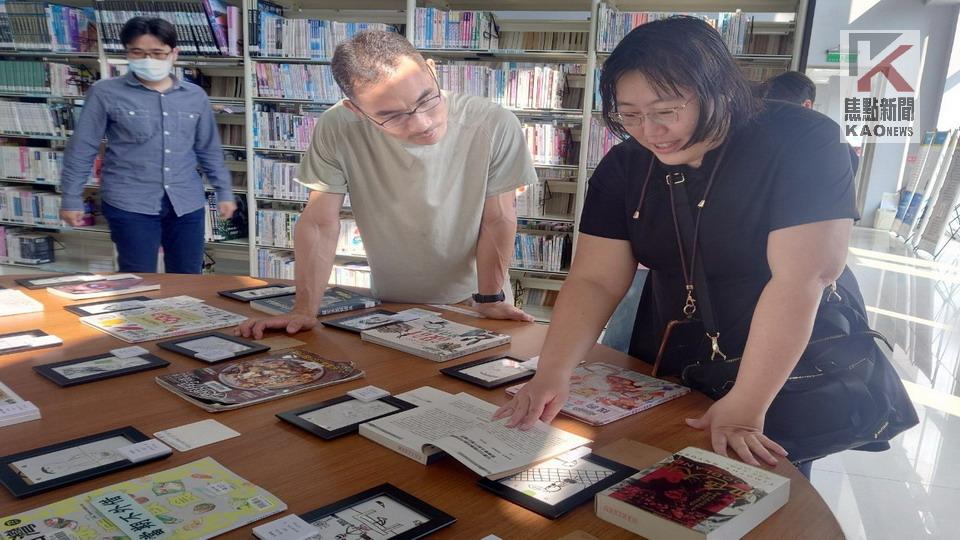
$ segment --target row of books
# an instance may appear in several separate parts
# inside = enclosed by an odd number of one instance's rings
[[[48,182],[59,182],[63,163],[63,151],[42,147],[0,145],[0,178],[14,178],[28,180]]]
[[[310,190],[294,180],[296,177],[299,166],[299,162],[268,158],[257,155],[254,162],[254,187],[256,196],[295,201],[304,201],[308,199]]]
[[[498,46],[499,50],[546,51],[588,51],[589,32],[565,31],[529,31],[525,32],[513,31],[499,31]]]
[[[516,234],[514,255],[511,263],[511,267],[552,272],[559,272],[564,271],[569,267],[572,248],[572,224],[542,223],[531,222],[527,220],[518,220],[518,226],[522,229]],[[539,227],[544,232],[525,232]]]
[[[597,166],[600,161],[613,146],[622,141],[611,131],[606,126],[602,119],[597,116],[592,116],[591,121],[591,125],[587,149],[587,167],[593,168]]]
[[[262,148],[285,150],[304,151],[308,148],[316,123],[320,113],[314,112],[297,113],[275,112],[262,104],[255,106],[253,117],[253,138],[255,147]]]
[[[415,14],[415,36],[414,43],[417,48],[487,50],[499,48],[496,24],[492,13],[484,11],[448,11],[435,8],[427,8],[417,7]]]
[[[445,64],[437,66],[437,78],[442,88],[454,92],[486,97],[508,108],[527,109],[562,109],[564,93],[567,87],[566,65],[544,65],[505,63],[498,66],[467,64]]]
[[[633,29],[643,24],[668,18],[680,14],[673,12],[633,12],[619,11],[601,2],[598,14],[597,41],[597,51],[606,52],[612,51],[621,40]],[[716,18],[691,13],[687,15],[700,17],[717,29],[732,54],[744,54],[747,48],[752,20],[739,10],[731,13],[727,12],[719,13]]]
[[[572,155],[573,141],[570,128],[551,124],[539,123],[535,124],[525,124],[521,126],[527,146],[536,164],[549,165],[561,165],[575,163],[577,158]]]
[[[255,70],[258,97],[306,100],[322,103],[334,103],[342,99],[343,95],[333,77],[330,65],[280,64],[256,63]]]
[[[292,211],[269,209],[257,209],[256,214],[256,243],[261,246],[281,248],[294,248],[294,233],[296,225],[301,213]]]
[[[97,30],[94,10],[90,8],[80,8],[38,1],[30,2],[11,0],[0,0],[0,49],[9,50],[68,52],[91,52],[97,50]]]
[[[223,75],[221,71],[214,75],[211,75],[204,71],[204,68],[188,67],[182,69],[182,78],[197,85],[204,89],[210,98],[224,97],[227,98],[243,98],[243,78],[240,76],[231,76]]]
[[[330,60],[338,44],[360,32],[368,30],[396,31],[395,26],[379,23],[362,23],[330,21],[326,20],[285,18],[281,7],[267,2],[259,1],[257,10],[251,10],[249,18],[251,40],[250,49],[251,56],[259,56]]]
[[[51,241],[49,236],[34,233],[24,229],[0,226],[0,264],[5,263],[40,264],[54,262],[54,254]]]
[[[60,194],[48,191],[40,191],[30,188],[15,186],[2,186],[0,190],[0,221],[20,223],[28,225],[47,225],[56,226],[60,224],[59,212],[60,208]]]
[[[220,216],[216,196],[212,193],[207,193],[207,210],[205,218],[205,241],[219,241],[240,239],[248,237],[245,225],[246,207],[243,198],[236,198],[237,204],[237,210],[233,219],[225,219]]]
[[[219,133],[221,140],[221,144],[235,146],[244,146],[245,144],[246,130],[244,125],[230,124],[218,124]]]
[[[575,198],[574,193],[560,192],[552,192],[549,181],[541,178],[536,183],[522,187],[517,190],[517,215],[525,217],[552,217],[562,219],[572,219],[575,211]]]
[[[26,103],[4,100],[0,100],[0,135],[5,134],[48,136],[69,136],[72,132],[76,121],[75,108],[72,104],[42,103]]]
[[[295,279],[294,253],[291,251],[262,248],[257,248],[257,260],[258,276],[262,278],[283,279]]]
[[[85,94],[86,90],[95,80],[94,76],[86,67],[56,63],[19,60],[2,60],[0,64],[0,92],[37,94],[67,97],[81,97]]]
[[[229,55],[240,56],[240,10],[233,6],[225,6],[221,0],[204,0],[200,2],[161,0],[96,0],[96,15],[102,32],[104,50],[108,53],[123,54],[124,47],[120,39],[120,31],[128,20],[136,16],[156,17],[166,20],[176,27],[178,48],[182,54],[212,56]]]

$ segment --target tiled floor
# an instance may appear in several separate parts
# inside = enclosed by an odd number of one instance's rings
[[[856,229],[848,263],[859,280],[870,314],[871,326],[883,333],[895,343],[894,364],[907,384],[920,416],[920,425],[894,439],[891,450],[882,453],[846,452],[814,462],[812,482],[836,514],[848,538],[875,540],[917,538],[960,539],[960,359],[960,264],[960,257],[944,256],[937,262],[915,258],[904,246],[903,242],[883,233],[867,229]]]

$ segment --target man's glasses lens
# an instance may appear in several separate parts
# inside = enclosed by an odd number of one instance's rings
[[[433,110],[437,108],[441,101],[441,94],[437,94],[422,103],[412,111],[407,113],[402,113],[385,120],[381,125],[386,128],[393,127],[398,127],[405,124],[416,114],[425,113]]]

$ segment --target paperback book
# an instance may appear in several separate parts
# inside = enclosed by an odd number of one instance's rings
[[[427,317],[361,331],[362,340],[392,348],[437,362],[443,362],[508,343],[512,338],[508,335],[454,322],[437,317]]]
[[[283,511],[288,507],[280,499],[232,472],[209,456],[185,465],[104,487],[28,511],[0,518],[0,537],[27,540],[89,538],[128,538],[132,539],[175,538],[182,540],[195,540],[211,538]]]
[[[40,410],[31,402],[24,400],[11,389],[0,381],[0,427],[2,427],[39,419],[41,418]]]
[[[0,316],[5,316],[22,314],[38,312],[42,312],[44,308],[41,303],[22,292],[14,289],[2,289],[0,292]]]
[[[685,395],[691,391],[687,387],[652,377],[624,367],[599,362],[577,366],[571,376],[569,396],[560,412],[594,426],[603,425],[640,412]],[[507,388],[507,394],[515,395],[523,384]]]
[[[73,300],[118,296],[160,289],[160,285],[156,283],[150,283],[137,276],[126,274],[127,275],[110,276],[109,278],[97,281],[90,281],[83,283],[63,285],[48,287],[47,291],[54,295]]]
[[[481,476],[494,480],[511,475],[591,442],[591,440],[538,421],[531,429],[525,431],[504,427],[508,419],[491,419],[498,407],[464,392],[427,406],[422,406],[367,422],[359,426],[359,434],[423,464],[432,462],[445,452]]]
[[[289,350],[233,363],[216,365],[189,371],[160,376],[155,379],[159,385],[191,403],[211,412],[216,412],[235,409],[359,378],[365,374],[354,363],[329,360],[309,351],[299,350]]]
[[[331,287],[326,290],[317,313],[317,317],[337,313],[370,308],[379,304],[379,300],[356,293],[340,287]],[[286,314],[294,308],[295,293],[272,298],[258,299],[250,302],[250,307],[255,310],[274,315]]]
[[[81,322],[127,342],[136,343],[167,338],[233,326],[245,320],[244,316],[211,306],[191,297],[176,297],[145,302],[149,306],[140,308],[80,317]]]
[[[788,479],[761,469],[695,447],[688,447],[596,495],[595,510],[600,518],[649,539],[726,539],[742,537],[785,504],[788,500],[790,487]]]

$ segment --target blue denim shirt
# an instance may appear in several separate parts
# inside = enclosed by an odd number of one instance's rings
[[[102,171],[101,199],[112,206],[131,212],[158,215],[165,191],[177,215],[183,215],[203,207],[206,202],[203,183],[197,166],[206,174],[220,201],[233,201],[230,174],[225,166],[218,132],[208,97],[200,87],[173,77],[174,84],[162,93],[144,86],[131,72],[121,77],[100,80],[91,87],[86,96],[80,119],[66,149],[61,180],[63,210],[82,210],[83,185],[88,179],[102,139],[106,136],[107,142]]]

